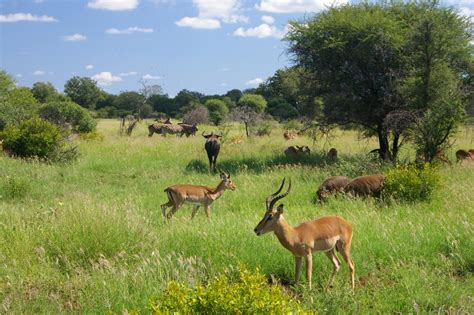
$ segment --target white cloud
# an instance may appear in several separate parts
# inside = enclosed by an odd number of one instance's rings
[[[154,76],[150,74],[146,74],[142,76],[142,79],[147,80],[155,80],[162,79],[162,77],[160,76]]]
[[[90,70],[94,68],[95,67],[91,64],[89,64],[85,66],[85,69]]]
[[[118,76],[114,76],[111,72],[101,72],[91,77],[93,80],[97,81],[98,84],[102,86],[108,86],[114,83],[114,82],[118,82],[122,81],[122,78]]]
[[[219,85],[223,87],[227,86],[227,83],[222,83]]]
[[[472,9],[468,7],[460,7],[459,10],[459,12],[461,15],[471,19],[472,21],[474,18],[474,9]]]
[[[323,10],[328,7],[344,4],[348,3],[348,0],[261,0],[260,3],[255,5],[258,10],[266,12],[279,13],[295,13],[314,12],[318,12]]]
[[[265,81],[262,80],[264,79],[259,78],[255,78],[255,79],[250,80],[245,83],[247,85],[257,86]]]
[[[117,74],[119,75],[117,76],[123,77],[135,75],[137,75],[137,72],[133,71],[130,72],[122,73]]]
[[[92,0],[87,3],[87,7],[89,8],[96,9],[101,9],[115,11],[133,10],[134,9],[138,6],[139,2],[139,0]]]
[[[175,22],[175,24],[181,27],[189,27],[199,29],[216,29],[221,27],[220,22],[219,20],[215,19],[206,18],[194,17],[185,17]]]
[[[47,74],[46,73],[45,71],[41,70],[37,70],[32,73],[32,74],[36,76],[43,75]]]
[[[272,16],[270,16],[265,15],[261,17],[262,22],[266,23],[267,24],[272,24],[276,21],[275,20]]]
[[[240,27],[233,32],[234,37],[235,36],[244,37],[252,37],[263,38],[272,37],[280,39],[281,38],[285,35],[286,31],[287,30],[280,30],[276,27],[274,25],[270,25],[264,23],[256,27],[246,29],[242,27]]]
[[[210,29],[220,28],[220,21],[227,23],[247,22],[249,18],[240,14],[241,8],[241,0],[193,0],[194,5],[198,8],[198,17],[185,17],[176,22],[177,26]]]
[[[84,41],[88,38],[87,37],[81,34],[76,33],[76,34],[71,35],[67,35],[62,37],[64,41]]]
[[[151,28],[142,28],[135,26],[133,27],[129,27],[125,29],[120,29],[122,30],[115,28],[111,28],[106,30],[106,33],[111,34],[117,35],[122,34],[142,33],[152,33],[154,30]]]
[[[58,22],[56,21],[58,20],[53,17],[45,15],[40,16],[34,15],[30,13],[13,13],[15,14],[1,15],[0,16],[0,23],[3,22],[7,23],[10,22],[10,23],[23,21],[36,22]]]
[[[21,74],[16,74],[16,77],[20,78],[24,76]]]

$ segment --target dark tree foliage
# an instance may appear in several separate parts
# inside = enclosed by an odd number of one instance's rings
[[[326,122],[357,127],[368,136],[378,137],[381,158],[385,160],[395,160],[401,142],[402,130],[387,128],[391,125],[387,120],[393,112],[420,110],[424,113],[431,107],[436,108],[434,99],[442,99],[446,102],[457,102],[457,100],[446,100],[447,95],[459,95],[459,88],[437,90],[448,77],[458,82],[452,86],[461,86],[460,78],[467,76],[466,65],[472,62],[467,54],[469,38],[467,23],[451,9],[438,7],[437,2],[427,1],[412,3],[370,4],[348,5],[330,9],[300,23],[292,22],[287,38],[290,44],[289,52],[293,55],[295,63],[317,80],[317,84],[313,85],[324,100],[323,112]]]
[[[97,85],[96,81],[92,80],[91,78],[74,76],[65,83],[64,91],[67,96],[74,102],[86,108],[91,109],[95,109],[96,103],[100,99],[101,95],[101,89]]]

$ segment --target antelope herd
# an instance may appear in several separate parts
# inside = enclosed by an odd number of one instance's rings
[[[340,254],[349,267],[351,286],[355,289],[355,265],[351,257],[350,252],[352,237],[352,225],[340,216],[324,216],[314,220],[304,222],[295,227],[290,226],[283,216],[284,205],[280,204],[275,209],[275,204],[290,193],[292,187],[290,179],[285,193],[280,194],[285,184],[284,178],[277,191],[266,198],[266,209],[263,217],[254,229],[257,236],[273,231],[282,246],[293,254],[295,262],[295,284],[300,281],[303,258],[306,264],[306,276],[309,288],[311,289],[313,252],[324,252],[333,265],[333,270],[327,286],[331,287],[341,264],[336,252]],[[191,221],[195,216],[202,205],[206,215],[210,220],[211,212],[211,204],[220,197],[227,190],[236,190],[236,185],[232,182],[230,174],[220,171],[220,183],[214,188],[189,184],[180,184],[171,186],[165,189],[168,198],[167,202],[161,205],[162,214],[165,222],[170,220],[183,204],[187,203],[194,205],[191,214]],[[317,201],[322,202],[328,199],[331,195],[344,194],[350,197],[380,197],[385,179],[384,174],[372,174],[356,177],[352,179],[345,176],[332,176],[325,179],[316,191]],[[180,136],[184,134],[188,137],[195,134],[198,129],[196,125],[180,123],[174,126],[169,120],[163,123],[156,122],[148,127],[150,138],[154,133],[163,134],[176,134]],[[202,136],[206,139],[204,147],[208,157],[210,171],[215,171],[221,144],[220,140],[223,135],[203,132]],[[307,146],[292,145],[286,148],[283,153],[290,159],[296,160],[311,154],[311,149]],[[474,160],[474,150],[458,150],[455,155],[458,163],[469,160]],[[338,160],[338,152],[336,148],[331,148],[326,155],[327,161],[334,162]],[[443,151],[439,149],[434,158],[447,163],[451,163]],[[295,139],[295,134],[286,130],[283,135],[286,140]],[[172,209],[167,212],[168,207]]]

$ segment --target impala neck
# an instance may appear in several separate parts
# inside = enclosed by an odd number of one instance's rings
[[[225,184],[226,183],[222,180],[214,190],[212,194],[213,196],[214,194],[214,199],[216,199],[220,197],[224,192],[226,189]]]
[[[275,223],[276,225],[274,232],[281,244],[286,248],[291,251],[291,248],[293,248],[295,241],[295,234],[294,230],[288,223],[284,218],[282,214],[279,220]]]

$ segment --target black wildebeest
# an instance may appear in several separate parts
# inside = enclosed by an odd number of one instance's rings
[[[205,149],[207,153],[209,161],[210,167],[210,171],[215,171],[216,167],[216,162],[220,149],[220,141],[221,135],[214,134],[212,131],[211,134],[204,135],[206,134],[203,131],[202,136],[207,139],[206,140],[205,145]]]

